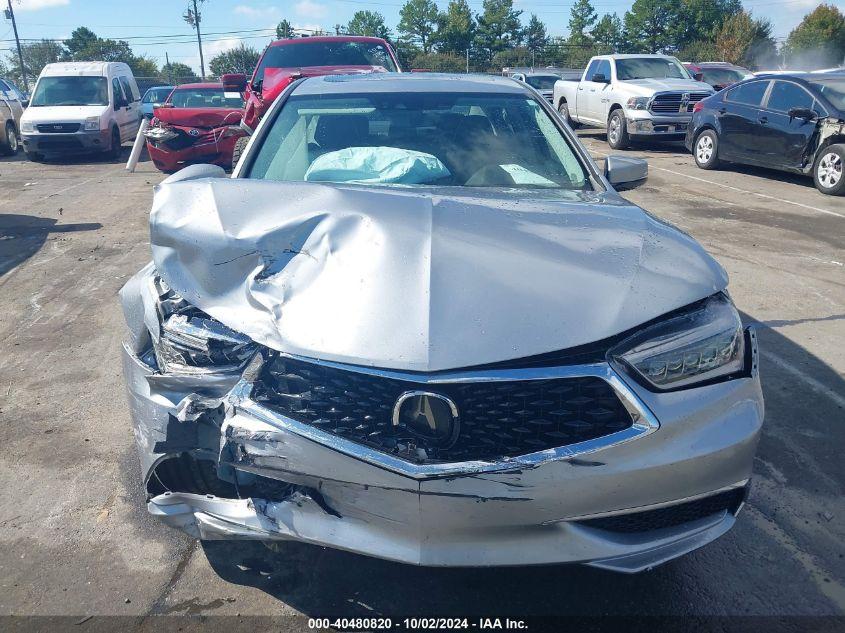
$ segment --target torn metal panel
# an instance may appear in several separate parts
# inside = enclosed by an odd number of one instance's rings
[[[197,178],[167,180],[157,189],[151,219],[151,243],[157,271],[186,301],[225,325],[270,348],[304,356],[401,370],[432,371],[484,364],[572,347],[608,337],[723,289],[728,282],[724,271],[694,240],[610,193],[521,191],[518,196],[463,188],[411,188],[271,182],[217,178]]]

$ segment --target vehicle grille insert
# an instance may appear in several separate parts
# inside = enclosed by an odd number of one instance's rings
[[[673,527],[725,512],[735,514],[744,500],[748,489],[744,487],[727,491],[685,503],[644,511],[585,520],[576,522],[589,527],[618,533],[633,533],[646,532],[659,529]]]
[[[39,124],[36,126],[39,132],[43,134],[58,133],[74,133],[80,130],[80,123],[58,123],[56,124]]]
[[[273,355],[266,362],[253,391],[253,400],[287,417],[361,444],[419,463],[470,461],[522,455],[590,440],[627,429],[634,421],[609,384],[600,378],[588,377],[440,384],[419,383],[339,368]],[[401,394],[414,390],[434,392],[453,400],[459,411],[459,433],[451,446],[437,446],[436,441],[419,437],[402,426],[394,427],[392,420],[393,407]]]
[[[669,114],[686,113],[691,113],[695,104],[710,95],[708,93],[700,92],[692,92],[688,93],[678,92],[672,92],[670,93],[659,93],[653,97],[650,107],[650,111],[654,113],[665,113]],[[684,99],[684,95],[688,95],[687,99]]]

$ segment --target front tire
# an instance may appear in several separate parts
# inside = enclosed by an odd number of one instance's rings
[[[16,130],[13,122],[9,121],[6,125],[4,138],[3,141],[0,145],[0,152],[6,156],[11,156],[17,154],[19,147],[19,142]]]
[[[622,150],[627,149],[630,145],[630,138],[627,131],[626,122],[622,109],[617,109],[612,112],[608,120],[607,135],[607,141],[610,147],[615,150]]]
[[[232,162],[232,169],[236,168],[239,160],[249,140],[249,136],[245,136],[238,139],[235,144],[233,151]]]
[[[820,151],[814,164],[813,171],[814,182],[817,189],[822,193],[828,195],[845,195],[845,144],[833,144]]]
[[[719,166],[718,149],[718,136],[714,130],[708,129],[699,134],[693,147],[693,155],[697,166],[702,169],[709,170],[715,169]]]

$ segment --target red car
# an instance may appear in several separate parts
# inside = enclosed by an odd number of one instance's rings
[[[682,64],[697,81],[702,81],[709,84],[717,91],[752,76],[752,72],[745,68],[725,62],[702,62],[698,63],[686,63]]]
[[[187,165],[198,163],[211,163],[227,168],[231,168],[235,142],[247,134],[240,126],[244,111],[241,94],[224,93],[223,83],[195,83],[177,86],[163,104],[155,109],[150,129],[145,133],[148,152],[156,167],[163,172],[174,172]]]
[[[320,36],[279,40],[270,44],[261,57],[250,81],[242,74],[224,75],[222,79],[227,91],[243,92],[246,103],[242,126],[248,134],[252,134],[262,117],[279,94],[296,79],[320,75],[380,72],[399,72],[400,68],[394,52],[388,43],[380,38],[356,36]],[[235,163],[246,143],[246,138],[237,145]]]

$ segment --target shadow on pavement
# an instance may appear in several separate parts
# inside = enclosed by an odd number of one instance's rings
[[[96,223],[57,224],[57,219],[17,214],[0,214],[0,277],[39,251],[50,234],[97,230],[102,228],[102,224]]]

